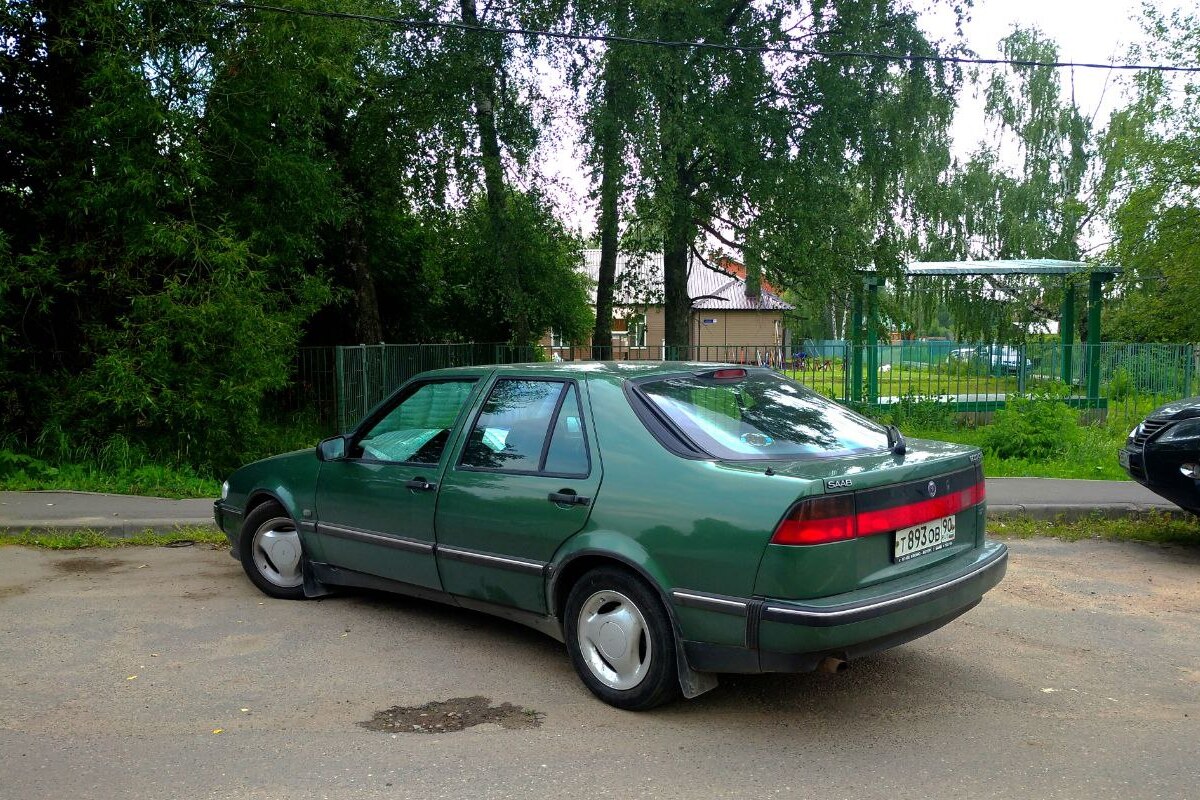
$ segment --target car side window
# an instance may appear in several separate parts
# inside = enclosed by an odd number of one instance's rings
[[[576,387],[572,385],[567,388],[567,393],[562,403],[554,426],[542,471],[547,473],[574,476],[586,476],[590,471],[590,465],[580,406]]]
[[[536,473],[541,470],[543,456],[553,417],[567,385],[560,381],[516,379],[502,379],[497,381],[486,401],[464,448],[461,465],[468,468],[514,472]]]
[[[357,442],[351,453],[352,457],[388,462],[434,464],[439,461],[456,420],[471,390],[474,380],[432,382],[419,386],[366,432]]]

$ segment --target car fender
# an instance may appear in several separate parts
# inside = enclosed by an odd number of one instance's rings
[[[312,520],[313,490],[303,493],[295,492],[286,484],[280,481],[261,484],[257,484],[247,493],[246,508],[258,505],[267,498],[279,504],[296,524],[301,540],[303,551],[306,558],[321,561],[323,557],[321,543],[316,534],[316,527]]]

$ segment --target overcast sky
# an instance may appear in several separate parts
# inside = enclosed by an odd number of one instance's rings
[[[997,42],[1016,26],[1035,26],[1059,45],[1060,60],[1080,62],[1126,62],[1129,46],[1144,39],[1138,19],[1142,3],[1128,0],[976,0],[969,22],[963,27],[967,45],[981,57],[999,57]],[[588,183],[580,172],[576,155],[566,148],[549,159],[548,172],[559,183],[558,204],[568,224],[590,234],[594,229],[595,208],[587,198]],[[1103,127],[1109,114],[1121,105],[1126,96],[1121,76],[1104,70],[1076,69],[1074,73],[1074,95],[1079,108],[1089,115],[1095,113],[1096,128]],[[970,86],[961,95],[953,131],[956,153],[965,157],[987,135],[981,102]],[[953,21],[948,13],[926,13],[922,24],[933,38],[953,38]],[[1066,98],[1072,91],[1071,71],[1060,71]],[[1178,0],[1155,0],[1155,4],[1164,9],[1180,7]]]

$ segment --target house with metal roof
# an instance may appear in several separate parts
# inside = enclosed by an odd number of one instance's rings
[[[694,257],[689,262],[687,290],[691,303],[690,345],[698,349],[697,357],[718,360],[762,360],[766,349],[786,354],[788,345],[783,315],[793,307],[782,300],[769,284],[761,282],[757,289],[747,284],[745,267],[727,259],[718,259],[710,263]],[[612,348],[614,359],[661,358],[665,341],[663,258],[661,253],[638,254],[622,253],[618,255],[614,295]],[[590,356],[590,342],[565,342],[552,331],[541,342],[560,358],[578,358],[585,350]],[[599,271],[600,249],[585,249],[582,270],[591,280],[591,303],[595,303],[595,286]]]

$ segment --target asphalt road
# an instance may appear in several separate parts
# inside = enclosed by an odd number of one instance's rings
[[[1009,577],[978,608],[930,637],[855,664],[848,673],[733,677],[711,694],[648,714],[623,713],[596,702],[578,683],[559,644],[512,624],[427,602],[359,594],[300,603],[268,600],[251,587],[227,553],[206,549],[125,549],[59,553],[4,547],[0,560],[0,797],[22,800],[73,798],[274,798],[712,797],[911,798],[1185,798],[1200,796],[1200,551],[1115,543],[1013,542]],[[477,695],[537,711],[541,727],[513,730],[490,724],[442,734],[375,732],[358,725],[383,708]]]

